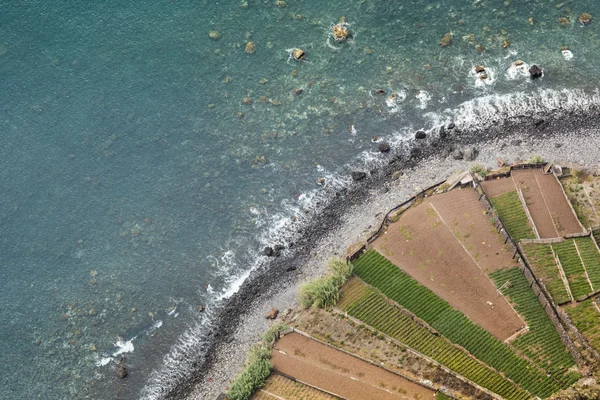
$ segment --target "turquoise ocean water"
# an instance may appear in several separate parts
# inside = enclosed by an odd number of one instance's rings
[[[324,176],[329,184],[346,185],[348,162],[376,162],[380,157],[370,137],[377,135],[394,144],[406,139],[414,130],[457,119],[467,123],[505,108],[552,107],[594,96],[600,74],[600,5],[596,0],[568,1],[372,1],[147,1],[12,0],[0,2],[0,357],[7,368],[0,377],[0,399],[122,399],[150,397],[161,384],[170,385],[160,377],[166,359],[177,369],[174,346],[185,341],[193,343],[195,329],[210,322],[212,305],[230,295],[260,258],[264,245],[282,240],[318,193],[316,179]],[[532,82],[522,69],[510,67],[515,60],[542,66],[545,76]],[[334,42],[330,29],[344,17],[352,36],[343,43]],[[131,374],[124,382],[115,377],[115,365],[121,355],[127,355]],[[489,77],[484,81],[473,72],[474,65],[485,65]],[[294,47],[306,53],[301,63],[289,57]],[[586,26],[577,20],[586,11],[594,17]],[[452,45],[442,48],[439,40],[451,33]],[[247,42],[253,42],[254,53],[246,53]]]

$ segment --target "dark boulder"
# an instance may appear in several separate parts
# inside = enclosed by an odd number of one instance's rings
[[[542,69],[538,66],[537,65],[533,65],[529,70],[530,75],[532,79],[535,79],[541,77],[543,73]]]
[[[353,180],[354,181],[359,181],[365,179],[367,175],[366,174],[365,172],[358,171],[354,171],[350,173]]]
[[[127,369],[125,365],[126,361],[126,358],[122,356],[121,356],[118,367],[117,371],[117,375],[120,379],[124,379],[128,374],[128,373]]]
[[[458,149],[457,149],[453,151],[452,156],[455,160],[459,160],[463,159],[463,154],[462,150]]]
[[[442,124],[442,126],[440,126],[438,131],[439,133],[439,138],[441,139],[445,139],[447,137],[447,133],[445,128]]]
[[[455,124],[456,123],[452,122],[448,124],[447,129],[450,130],[454,129],[455,128]]]
[[[385,143],[380,143],[378,146],[378,150],[382,153],[388,153],[391,149],[389,144]]]
[[[425,139],[426,137],[426,132],[421,130],[420,130],[415,133],[415,139]]]
[[[466,148],[462,150],[464,160],[469,161],[473,161],[477,158],[478,154],[478,150],[475,148]]]
[[[274,255],[274,249],[271,247],[268,246],[264,248],[263,252],[265,256],[270,257]]]

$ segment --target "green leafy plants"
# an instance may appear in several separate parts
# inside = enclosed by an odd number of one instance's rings
[[[270,347],[262,341],[252,346],[251,350],[243,370],[237,377],[231,386],[227,394],[229,400],[244,400],[249,399],[252,394],[263,385],[266,379],[269,375],[271,371],[272,365],[270,361]]]
[[[574,240],[568,240],[563,242],[551,245],[554,251],[555,251],[567,278],[572,295],[576,299],[592,292],[592,289],[587,279],[581,259],[574,244]]]
[[[352,273],[352,266],[341,259],[337,258],[329,260],[328,268],[331,274],[305,283],[300,289],[300,302],[303,307],[307,308],[313,306],[320,308],[330,307],[336,304],[339,298],[340,287],[345,283]]]
[[[545,162],[544,158],[539,155],[533,155],[528,161],[529,163],[534,164],[540,164]]]
[[[555,261],[551,246],[547,244],[522,244],[521,246],[529,262],[533,268],[537,277],[542,281],[551,294],[556,304],[562,304],[572,301],[561,277],[559,269]]]
[[[428,289],[420,284],[373,249],[354,262],[355,274],[367,283],[377,288],[386,296],[395,301],[413,313],[451,341],[463,347],[477,358],[508,377],[536,396],[546,397],[566,386],[558,377],[552,377],[548,376],[530,362],[518,356],[511,348],[471,321],[463,314],[451,306]]]
[[[354,278],[342,289],[342,297],[338,307],[355,318],[413,349],[435,360],[441,364],[461,375],[509,400],[517,400],[531,398],[528,393],[500,374],[472,357],[463,349],[454,345],[448,340],[417,322],[399,306],[391,302],[377,290],[366,285],[360,279]]]
[[[491,198],[491,201],[506,229],[515,242],[518,242],[522,239],[534,239],[535,235],[531,227],[516,190]]]
[[[600,254],[593,240],[589,237],[584,237],[575,239],[577,245],[590,280],[593,286],[594,290],[600,289]]]
[[[471,173],[481,175],[479,176],[484,177],[487,175],[488,171],[488,169],[482,165],[480,164],[473,164],[471,168]]]

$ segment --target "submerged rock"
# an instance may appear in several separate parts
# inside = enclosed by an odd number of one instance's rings
[[[211,31],[209,31],[209,37],[214,40],[218,40],[221,36],[220,32],[215,30]]]
[[[274,255],[274,251],[272,247],[271,247],[268,246],[264,248],[263,253],[264,255],[268,257],[272,257]]]
[[[254,41],[251,41],[247,43],[245,47],[245,51],[246,53],[251,54],[255,52],[255,46],[253,42]]]
[[[125,365],[126,359],[125,357],[121,357],[117,371],[117,375],[120,379],[124,379],[128,374],[128,371]]]
[[[349,36],[350,32],[346,25],[344,17],[341,17],[340,22],[337,24],[333,26],[332,30],[334,39],[339,42],[346,40]]]
[[[538,66],[537,65],[533,65],[529,70],[530,75],[532,79],[535,79],[540,77],[544,74],[543,73],[542,69]]]
[[[444,35],[440,41],[440,46],[445,47],[449,46],[452,44],[452,40],[453,34],[450,32]]]
[[[354,181],[359,181],[365,179],[367,175],[366,174],[365,172],[358,171],[354,171],[350,173],[353,180]]]
[[[391,149],[389,144],[385,143],[380,143],[378,146],[378,150],[382,153],[388,153]]]
[[[302,60],[305,56],[305,52],[303,50],[296,48],[291,53],[292,58],[293,58],[298,61]]]
[[[581,24],[585,25],[589,23],[592,19],[592,15],[588,13],[584,13],[580,15],[579,20]]]
[[[474,69],[476,73],[486,72],[485,71],[485,67],[480,65],[476,65]]]

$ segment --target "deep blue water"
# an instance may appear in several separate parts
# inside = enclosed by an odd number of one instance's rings
[[[15,0],[0,2],[0,321],[0,356],[7,368],[0,378],[0,399],[136,398],[152,374],[159,374],[162,360],[182,334],[209,317],[211,304],[228,290],[236,278],[253,266],[263,245],[306,204],[318,177],[344,171],[343,166],[359,157],[379,158],[370,139],[375,134],[393,142],[408,132],[446,119],[458,104],[487,95],[581,88],[593,91],[599,78],[600,45],[597,19],[585,27],[576,20],[584,11],[600,18],[600,5],[592,0],[551,3],[544,1],[416,1],[390,2],[367,0],[315,2],[289,0],[284,8],[271,1],[66,1]],[[506,75],[512,62],[539,63],[546,71],[542,81]],[[117,341],[133,343],[135,350],[127,354],[132,373],[126,381],[116,379]],[[343,15],[354,37],[349,42],[335,43],[328,34]],[[470,71],[478,63],[488,67],[490,84],[484,84]],[[306,62],[289,60],[289,50],[298,47],[306,51]],[[454,44],[442,49],[439,39],[452,31]],[[560,51],[565,45],[575,56],[568,61]],[[256,45],[253,55],[243,51],[249,40]],[[221,35],[216,41],[208,36],[213,29]],[[199,304],[208,306],[204,314],[196,312]],[[561,26],[559,17],[567,17],[571,23]]]

